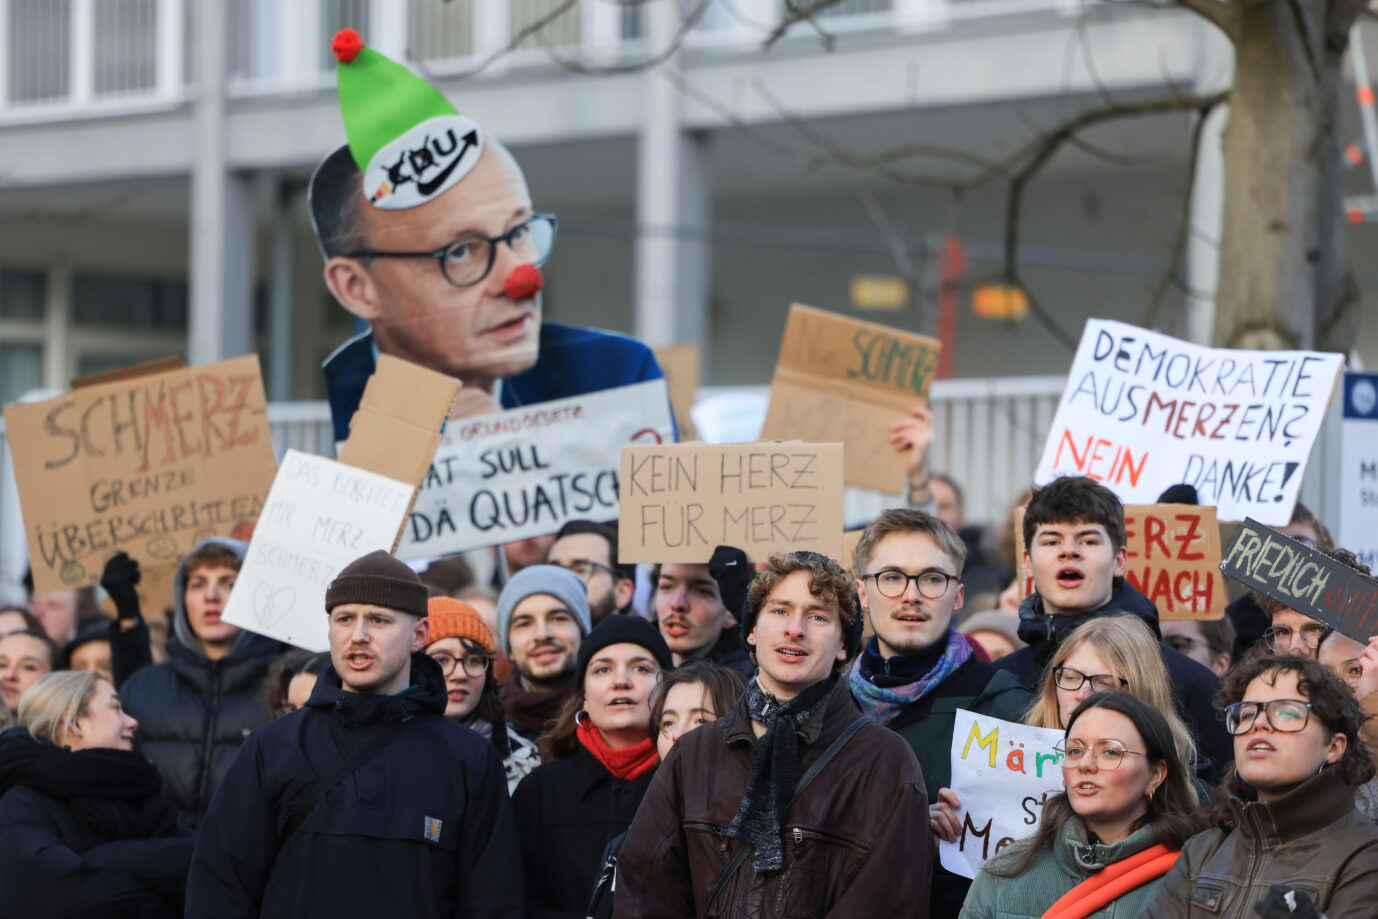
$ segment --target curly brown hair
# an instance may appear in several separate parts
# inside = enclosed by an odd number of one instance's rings
[[[1222,711],[1228,706],[1242,700],[1249,684],[1260,677],[1272,686],[1282,672],[1296,673],[1298,690],[1310,704],[1312,714],[1318,718],[1330,736],[1342,733],[1347,739],[1346,749],[1340,761],[1334,765],[1347,787],[1354,789],[1375,776],[1374,758],[1359,735],[1365,716],[1348,686],[1331,669],[1311,658],[1272,654],[1263,649],[1254,649],[1228,671],[1216,700],[1217,708]],[[1239,794],[1233,772],[1222,784],[1212,819],[1217,826],[1227,829],[1234,827],[1233,815],[1228,805],[1229,796]]]
[[[859,649],[860,619],[859,602],[852,577],[838,561],[809,550],[773,554],[749,586],[742,625],[742,637],[749,635],[761,610],[770,594],[783,579],[799,571],[807,571],[810,576],[809,590],[812,596],[835,605],[838,611],[848,659],[834,663],[833,674],[846,668]],[[755,648],[749,648],[748,653],[754,666],[756,662]]]

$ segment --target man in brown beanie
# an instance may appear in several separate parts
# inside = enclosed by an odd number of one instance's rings
[[[448,694],[441,667],[419,651],[427,639],[427,592],[414,571],[383,551],[374,551],[343,568],[326,593],[332,668],[322,673],[305,707],[266,725],[249,736],[212,801],[200,831],[188,883],[187,914],[198,916],[402,915],[424,917],[522,917],[524,909],[521,858],[502,764],[491,744],[444,716]],[[367,876],[349,873],[350,866],[367,866]]]

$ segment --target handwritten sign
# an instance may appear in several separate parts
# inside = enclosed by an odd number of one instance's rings
[[[771,396],[760,439],[798,439],[808,442],[826,442],[841,439],[845,446],[846,483],[896,494],[905,487],[907,458],[888,443],[890,424],[906,418],[911,407],[927,403],[929,385],[936,371],[941,344],[937,340],[874,323],[859,321],[797,304],[791,307],[772,384]]]
[[[1251,351],[1205,348],[1119,322],[1091,319],[1086,326],[1034,480],[1043,485],[1059,474],[1081,474],[1102,482],[1127,502],[1148,502],[1176,483],[1193,484],[1203,504],[1216,506],[1221,520],[1238,521],[1248,515],[1277,526],[1288,524],[1312,446],[1318,433],[1343,362],[1343,355],[1300,351]]]
[[[1378,633],[1378,581],[1359,572],[1252,519],[1245,519],[1224,555],[1219,569],[1233,579],[1362,643]]]
[[[289,449],[273,483],[223,617],[228,622],[314,652],[329,648],[324,600],[327,587],[342,568],[374,549],[392,550],[416,486],[328,459]]]
[[[4,408],[36,589],[45,592],[97,583],[107,558],[123,549],[148,568],[172,564],[209,536],[249,537],[276,470],[257,355],[249,355],[201,367],[119,377],[76,389],[73,393],[40,402]]]
[[[1338,543],[1356,554],[1361,562],[1378,570],[1378,374],[1346,372],[1344,376],[1344,394],[1339,485],[1340,494],[1337,535]]]
[[[1035,833],[1045,801],[1063,790],[1062,755],[1053,748],[1064,738],[1061,730],[1036,728],[958,709],[955,715],[951,755],[952,776],[951,787],[962,803],[956,814],[962,828],[957,842],[939,842],[941,866],[954,873],[973,879],[985,861],[1012,842]]]
[[[679,444],[654,447],[624,447],[621,455],[619,560],[625,562],[707,563],[717,545],[733,545],[755,559],[765,559],[774,551],[805,548],[840,560],[842,531],[843,464],[841,444],[753,443],[718,445]]]
[[[1162,620],[1193,620],[1218,619],[1224,616],[1228,600],[1223,579],[1217,570],[1222,556],[1219,530],[1214,507],[1171,504],[1124,505],[1127,565],[1125,579],[1154,603]],[[1033,576],[1026,563],[1023,526],[1025,509],[1015,509],[1016,553],[1022,597],[1034,592]]]
[[[405,558],[442,555],[552,533],[570,519],[612,520],[618,517],[620,451],[623,445],[673,443],[674,436],[665,381],[657,380],[449,423],[424,479],[398,554]]]

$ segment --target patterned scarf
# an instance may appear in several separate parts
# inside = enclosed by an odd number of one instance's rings
[[[907,707],[921,698],[953,673],[972,656],[972,649],[965,635],[950,629],[943,655],[931,670],[912,683],[889,687],[877,686],[861,674],[861,655],[848,672],[849,688],[863,713],[872,721],[887,726]]]
[[[758,872],[778,871],[784,867],[781,821],[788,807],[799,773],[798,731],[824,704],[837,679],[831,677],[804,690],[793,699],[782,702],[762,690],[757,679],[752,680],[745,693],[745,704],[752,720],[764,724],[767,730],[756,742],[753,751],[750,773],[740,809],[725,832],[727,836],[755,846],[751,865]]]

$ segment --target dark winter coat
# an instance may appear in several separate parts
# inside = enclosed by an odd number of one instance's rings
[[[1055,616],[1045,613],[1041,598],[1035,593],[1026,598],[1020,606],[1019,637],[1029,645],[993,663],[995,669],[1009,671],[1031,692],[1039,692],[1045,668],[1064,639],[1082,623],[1098,617],[1112,615],[1132,615],[1145,623],[1159,642],[1159,650],[1170,679],[1179,714],[1192,732],[1202,761],[1197,773],[1205,783],[1214,784],[1233,760],[1233,744],[1213,703],[1221,682],[1209,669],[1162,643],[1156,606],[1128,582],[1124,582],[1107,603],[1096,610],[1071,616]]]
[[[306,706],[255,731],[241,749],[205,816],[192,864],[187,894],[187,915],[202,919],[221,917],[386,916],[521,919],[523,912],[520,854],[502,764],[492,743],[443,716],[447,691],[440,667],[421,653],[412,656],[411,689],[394,697],[346,692],[332,668],[321,674]],[[278,844],[295,802],[380,732],[401,727],[394,741],[328,790],[293,835]]]
[[[652,779],[653,770],[629,782],[612,775],[598,759],[581,746],[574,756],[541,765],[522,781],[512,797],[525,868],[528,919],[582,919],[586,913],[609,841],[627,830]]]
[[[73,752],[33,738],[23,727],[0,734],[0,918],[89,919],[93,917],[181,917],[183,896],[194,839],[177,826],[173,810],[162,795],[162,783],[156,768],[139,754],[105,749]]]
[[[119,689],[124,710],[140,721],[136,737],[139,748],[157,765],[165,778],[169,795],[183,823],[196,827],[246,735],[270,718],[263,700],[263,686],[267,671],[280,652],[280,645],[271,639],[245,631],[227,657],[214,662],[206,656],[189,625],[184,605],[185,571],[179,567],[174,580],[174,634],[167,644],[168,662],[137,670]],[[214,541],[242,555],[245,545],[232,539]]]
[[[782,816],[785,868],[768,874],[757,874],[748,859],[726,887],[708,917],[792,919],[926,916],[933,856],[923,775],[911,750],[892,730],[866,723]],[[723,835],[742,804],[756,739],[744,698],[730,713],[681,737],[659,768],[623,844],[618,865],[614,916],[618,919],[686,919],[703,916],[711,892],[742,844]],[[819,712],[799,727],[799,767],[801,775],[861,713],[841,680]]]
[[[741,673],[749,679],[755,674],[755,668],[748,655],[741,636],[740,626],[733,626],[722,630],[719,639],[705,657],[716,664]]]

